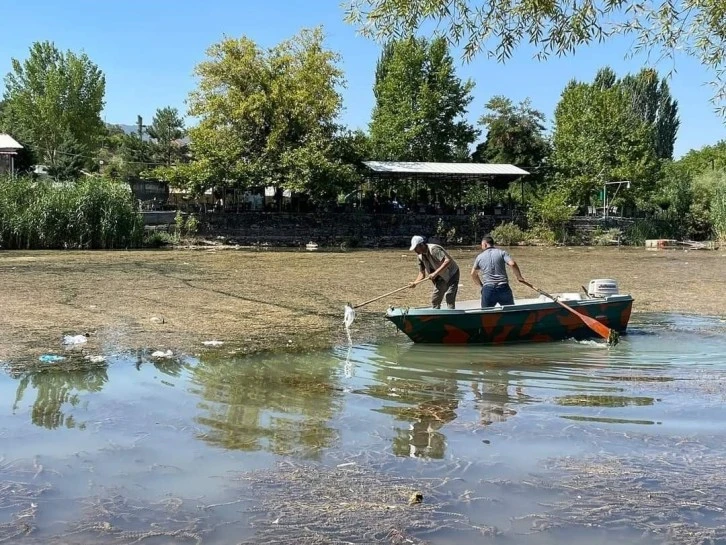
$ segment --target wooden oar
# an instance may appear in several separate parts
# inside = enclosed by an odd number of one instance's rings
[[[409,283],[409,285],[402,287],[372,299],[351,307],[352,309],[357,309],[384,298],[404,290],[408,289],[412,286]],[[428,279],[428,276],[424,278],[413,283],[414,286],[419,284]]]
[[[520,282],[528,286],[542,295],[549,298],[581,319],[588,327],[607,341],[609,345],[617,345],[619,338],[619,334],[614,330],[606,326],[597,320],[581,313],[549,294],[538,288],[526,281],[520,279]]]

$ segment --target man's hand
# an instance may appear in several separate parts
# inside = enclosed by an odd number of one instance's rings
[[[438,276],[438,275],[434,273],[434,274],[429,275],[428,279],[429,278],[432,282],[435,282]]]
[[[417,283],[414,281],[415,282],[410,282],[408,287],[412,289],[416,287]]]

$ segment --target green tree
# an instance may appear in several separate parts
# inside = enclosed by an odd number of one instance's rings
[[[199,124],[189,130],[192,164],[180,166],[176,173],[167,173],[168,177],[180,182],[186,176],[191,187],[198,191],[219,182],[242,186],[269,185],[298,189],[319,186],[318,172],[338,168],[326,151],[337,130],[334,121],[340,112],[342,101],[339,89],[344,83],[338,55],[324,48],[322,30],[306,30],[270,49],[262,49],[249,38],[227,39],[207,50],[208,59],[197,65],[195,72],[199,79],[198,87],[189,97],[189,114],[199,118]],[[295,166],[295,159],[312,158],[327,164],[317,164],[315,169],[304,166]]]
[[[600,2],[596,0],[525,0],[517,2],[494,0],[484,3],[473,0],[347,0],[346,19],[359,27],[363,33],[386,41],[396,36],[409,36],[432,21],[440,33],[455,44],[464,43],[464,55],[469,58],[481,53],[505,62],[521,43],[529,43],[536,48],[538,58],[573,53],[577,48],[620,35],[635,36],[635,51],[655,52],[658,57],[673,58],[677,51],[694,57],[714,72],[714,102],[722,114],[726,115],[726,13],[723,0],[686,0],[678,2],[607,0]]]
[[[626,75],[620,83],[630,94],[634,113],[647,124],[653,128],[653,143],[656,155],[660,159],[672,159],[675,141],[680,122],[678,116],[678,103],[671,96],[668,84],[664,79],[659,82],[657,72],[649,68],[644,68],[636,75]]]
[[[377,65],[374,92],[376,101],[370,125],[371,146],[376,158],[391,160],[430,161],[447,161],[466,160],[469,154],[468,147],[479,133],[462,118],[472,100],[473,81],[462,82],[456,75],[452,58],[445,40],[437,39],[430,42],[424,39],[409,38],[386,44]]]
[[[88,162],[86,154],[86,149],[76,140],[71,132],[67,131],[64,135],[58,149],[56,161],[48,167],[47,171],[49,176],[53,177],[58,181],[69,181],[76,180],[80,175],[84,167]]]
[[[720,141],[714,145],[706,146],[698,150],[691,150],[682,157],[678,162],[689,174],[696,175],[709,170],[722,169],[726,169],[726,139]]]
[[[36,42],[31,46],[29,56],[24,62],[12,58],[12,71],[6,75],[4,126],[33,148],[36,158],[53,168],[61,162],[64,151],[70,141],[87,153],[94,153],[99,147],[104,127],[100,115],[104,105],[105,79],[103,73],[85,54],[77,55],[71,51],[61,52],[50,42]]]
[[[485,141],[478,146],[474,154],[475,160],[479,162],[504,163],[513,164],[526,169],[541,166],[550,153],[550,145],[544,133],[545,129],[545,117],[543,113],[533,108],[529,99],[523,101],[516,105],[508,98],[503,96],[495,96],[484,105],[487,112],[480,117],[479,123],[487,129]]]
[[[154,152],[154,159],[165,164],[167,166],[180,159],[183,152],[184,145],[180,141],[185,136],[184,121],[177,109],[172,107],[165,107],[157,110],[153,118],[152,123],[147,129],[147,133],[153,142]]]
[[[570,199],[580,204],[587,204],[605,181],[629,180],[633,182],[632,189],[626,194],[628,198],[636,198],[641,206],[646,202],[653,188],[658,169],[658,163],[653,146],[653,128],[635,114],[632,107],[630,94],[620,85],[608,88],[573,81],[566,87],[556,108],[554,121],[552,165],[556,173],[557,186],[567,191]]]

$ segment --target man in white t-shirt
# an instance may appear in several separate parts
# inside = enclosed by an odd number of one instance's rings
[[[442,246],[435,244],[426,244],[422,236],[413,236],[411,242],[410,251],[415,251],[417,255],[419,264],[419,273],[415,281],[409,285],[413,288],[419,280],[425,279],[427,273],[434,284],[431,301],[432,307],[437,309],[441,307],[442,300],[446,300],[447,308],[454,309],[460,278],[460,273],[458,265]]]

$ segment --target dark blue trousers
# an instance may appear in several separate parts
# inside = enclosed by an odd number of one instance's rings
[[[513,305],[514,301],[513,294],[509,284],[501,284],[497,285],[484,285],[481,292],[481,304],[482,308],[491,307],[495,306],[498,302],[501,306],[508,305]]]

